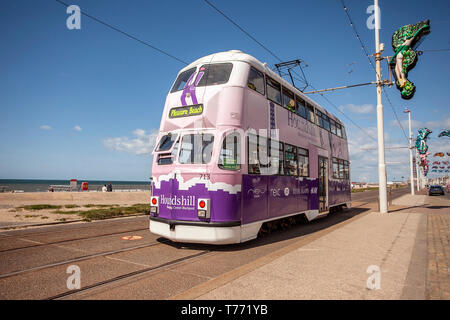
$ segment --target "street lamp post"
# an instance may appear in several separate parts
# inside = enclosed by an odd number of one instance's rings
[[[417,191],[420,191],[420,173],[419,158],[417,153],[417,149],[415,152],[416,160],[416,172],[417,178],[416,182],[417,186]]]
[[[379,203],[380,213],[388,213],[387,203],[386,166],[385,161],[384,138],[384,126],[383,115],[382,96],[381,89],[382,91],[381,72],[381,54],[379,37],[380,21],[378,0],[374,0],[375,26],[376,65],[377,89],[377,122],[378,144],[378,165],[379,187]]]
[[[412,142],[412,138],[411,119],[411,113],[409,109],[405,108],[404,112],[407,113],[408,113],[409,127],[409,143],[410,163],[410,175],[411,191],[411,195],[413,195],[415,194],[414,189],[414,182],[413,165],[413,161]]]

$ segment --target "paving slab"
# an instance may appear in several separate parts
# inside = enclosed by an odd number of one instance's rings
[[[253,268],[250,264],[243,266],[174,297],[176,299],[218,299],[222,300],[235,299],[249,300],[258,299],[293,300],[302,299],[425,299],[429,298],[448,299],[448,280],[449,270],[448,255],[448,227],[450,211],[446,205],[435,205],[430,207],[429,196],[420,195],[405,195],[398,199],[395,212],[385,214],[372,212],[337,229],[305,245],[299,247],[267,263],[260,264]],[[432,254],[433,261],[429,263],[429,254],[430,231],[434,236],[434,250]],[[429,225],[431,208],[433,213],[431,225]],[[435,280],[430,287],[429,277]],[[434,268],[430,274],[430,264]],[[240,276],[231,276],[232,272]]]

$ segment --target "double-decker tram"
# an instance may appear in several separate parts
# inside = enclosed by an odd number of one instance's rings
[[[301,215],[310,220],[325,216],[331,211],[350,204],[349,156],[345,128],[339,120],[252,56],[236,50],[208,55],[197,60],[181,70],[166,98],[159,133],[153,154],[150,223],[150,232],[175,241],[220,244],[238,243],[256,238],[263,224],[279,219]]]

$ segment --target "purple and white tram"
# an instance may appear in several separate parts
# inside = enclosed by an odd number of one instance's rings
[[[296,215],[304,215],[309,220],[327,215],[330,210],[350,204],[349,156],[345,128],[339,120],[287,82],[254,57],[236,50],[208,55],[197,60],[181,70],[166,99],[156,145],[153,152],[150,232],[175,241],[220,244],[238,243],[256,238],[263,223],[273,220]]]

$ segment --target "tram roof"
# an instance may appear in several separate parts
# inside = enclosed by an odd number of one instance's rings
[[[240,61],[248,63],[261,71],[265,72],[269,76],[282,84],[282,86],[288,89],[301,97],[320,111],[330,116],[336,121],[340,124],[343,125],[341,121],[333,114],[321,106],[298,89],[290,84],[276,73],[268,67],[268,63],[263,63],[254,57],[239,50],[229,50],[229,51],[214,53],[200,58],[191,63],[180,71],[181,72],[191,68],[200,64],[204,64],[224,62],[235,61]]]

